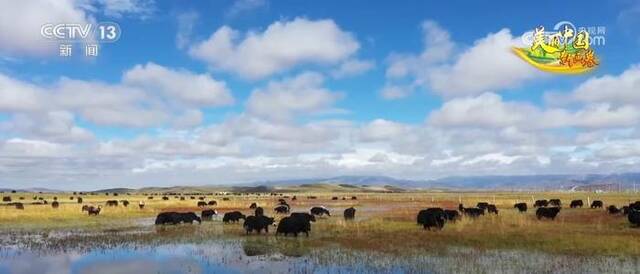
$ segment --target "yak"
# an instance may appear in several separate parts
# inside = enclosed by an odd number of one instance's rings
[[[173,212],[164,212],[157,215],[155,222],[156,225],[172,224],[176,225],[182,223],[193,223],[193,221],[198,221],[196,222],[201,223],[202,219],[195,214],[196,213],[190,212],[185,213]]]
[[[316,218],[312,215],[307,213],[292,213],[291,215],[280,220],[277,227],[276,235],[282,234],[285,236],[292,233],[296,238],[299,233],[305,233],[308,238],[311,228],[311,222],[315,222]]]
[[[245,220],[243,226],[246,231],[246,235],[255,230],[259,235],[263,229],[264,229],[267,234],[269,232],[268,227],[273,224],[274,224],[274,218],[268,217],[261,215],[257,216],[248,216]]]
[[[23,203],[17,202],[19,203],[15,203],[15,205],[14,203],[15,209],[24,210],[24,206]]]
[[[216,210],[212,209],[206,209],[201,212],[201,217],[202,221],[208,221],[212,220],[212,217],[217,214]]]
[[[559,212],[560,212],[560,207],[548,207],[546,208],[538,208],[536,211],[536,216],[539,220],[543,218],[551,219],[554,220]]]
[[[561,206],[561,200],[559,199],[550,199],[549,201],[549,205],[559,207]]]
[[[352,207],[351,207],[344,210],[344,219],[347,220],[353,220],[355,217],[356,209]]]
[[[128,207],[129,203],[130,204],[128,200],[121,200],[121,202],[124,207]]]
[[[419,211],[417,218],[417,224],[422,225],[424,229],[431,230],[432,226],[439,230],[444,227],[445,219],[445,214],[443,208],[429,208]]]
[[[629,212],[628,217],[629,222],[637,227],[640,227],[640,211],[637,210],[633,208],[630,208]]]
[[[572,200],[570,204],[570,208],[575,208],[579,207],[582,208],[583,206],[583,201],[581,200]]]
[[[118,206],[118,201],[116,200],[107,200],[106,203],[107,206]]]
[[[614,205],[611,205],[607,207],[607,210],[609,214],[618,214],[622,211],[619,209]]]
[[[258,207],[256,203],[251,203],[251,206],[250,204],[249,209],[256,209]]]
[[[83,198],[79,197],[77,199],[77,203],[80,204],[84,203],[83,202]]]
[[[55,201],[51,203],[52,208],[58,208],[59,206],[59,202],[57,201]]]
[[[280,213],[284,214],[289,213],[290,209],[290,207],[286,205],[280,205],[282,206],[275,207],[274,210],[276,213]]]
[[[462,211],[464,214],[465,215],[472,218],[476,218],[480,216],[480,215],[484,215],[485,211],[479,208],[463,208],[463,211]]]
[[[522,214],[522,212],[526,212],[527,210],[527,204],[525,203],[516,203],[514,206],[514,208],[517,208]]]
[[[602,208],[603,206],[603,202],[599,200],[594,200],[590,206],[591,209],[598,208]]]
[[[498,214],[498,210],[496,206],[493,204],[489,204],[487,207],[487,212],[489,213],[493,213],[497,215]]]
[[[145,206],[145,205],[144,201],[139,201],[138,206],[139,204],[139,209],[143,209]]]
[[[490,203],[484,202],[478,202],[476,206],[478,208],[483,209],[481,210],[486,210],[488,208],[489,204]]]
[[[331,216],[329,210],[328,210],[324,207],[314,207],[310,209],[311,214],[319,216],[322,216],[326,214],[327,216]]]
[[[460,216],[459,212],[456,210],[450,210],[446,209],[444,210],[445,218],[446,220],[450,221],[455,222]]]
[[[263,216],[264,214],[264,209],[262,207],[259,207],[255,208],[254,212],[254,216]]]
[[[224,214],[223,218],[223,222],[226,223],[233,222],[237,222],[241,219],[246,220],[246,216],[240,212],[238,211],[231,211],[233,212],[228,212]]]
[[[546,200],[536,200],[534,204],[534,207],[545,207],[549,205],[549,202]]]
[[[197,203],[197,207],[206,207],[207,205],[207,203],[203,201],[198,201]]]
[[[216,206],[217,204],[217,202],[213,200],[211,201],[210,201],[206,204],[212,206]]]
[[[87,211],[89,216],[93,215],[95,216],[99,215],[99,214],[101,210],[101,206],[96,207],[92,206],[88,206],[86,210]]]

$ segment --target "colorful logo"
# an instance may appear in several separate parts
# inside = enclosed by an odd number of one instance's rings
[[[528,63],[541,70],[553,73],[574,74],[584,73],[593,69],[599,65],[599,61],[592,46],[592,40],[588,31],[584,30],[577,31],[573,24],[565,21],[557,24],[551,32],[545,30],[544,26],[536,27],[533,32],[526,33],[523,37],[523,41],[530,46],[521,48],[513,47],[514,53]]]

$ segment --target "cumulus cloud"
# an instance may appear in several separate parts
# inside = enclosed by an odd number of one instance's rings
[[[297,18],[291,21],[279,21],[272,24],[263,32],[248,32],[244,35],[228,26],[224,26],[215,31],[208,39],[193,46],[189,52],[195,58],[205,61],[214,69],[229,71],[249,79],[258,79],[287,70],[302,64],[334,64],[346,59],[358,50],[360,46],[352,34],[344,31],[332,20],[310,20],[303,18]]]
[[[540,73],[524,62],[518,59],[511,51],[511,47],[522,44],[520,38],[512,36],[509,29],[503,29],[475,41],[471,47],[465,48],[456,45],[450,38],[449,33],[433,21],[425,21],[422,26],[424,38],[424,49],[419,55],[393,53],[388,57],[389,62],[386,73],[389,80],[388,86],[395,86],[393,82],[403,78],[410,78],[413,84],[424,87],[446,97],[473,95],[489,92],[494,92],[519,86],[528,80],[540,77]],[[394,99],[399,96],[387,96],[386,98]],[[462,50],[458,55],[455,50]]]
[[[292,78],[287,78],[281,81],[270,81],[265,88],[260,88],[253,91],[249,97],[246,104],[247,111],[254,114],[276,120],[288,120],[293,119],[295,115],[300,114],[319,113],[328,109],[342,96],[340,93],[331,91],[323,87],[324,77],[318,73],[310,72],[304,72]]]

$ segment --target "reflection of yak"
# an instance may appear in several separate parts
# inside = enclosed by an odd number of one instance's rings
[[[274,218],[267,217],[262,215],[258,216],[247,216],[243,225],[244,229],[246,230],[246,234],[248,234],[253,231],[255,230],[259,235],[263,229],[264,229],[267,234],[269,232],[268,227],[274,223]]]
[[[228,212],[224,214],[223,218],[223,222],[226,223],[233,222],[237,222],[241,219],[245,219],[246,221],[246,216],[240,212],[238,211],[234,211],[232,212]]]
[[[171,224],[189,223],[193,223],[193,221],[198,221],[196,222],[201,223],[201,218],[196,215],[195,213],[191,212],[186,213],[172,212],[164,212],[159,214],[156,218],[155,223],[156,225]]]
[[[353,220],[355,217],[356,209],[352,207],[351,207],[344,210],[344,219],[347,220]]]

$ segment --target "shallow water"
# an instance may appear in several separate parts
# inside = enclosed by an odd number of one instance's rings
[[[198,243],[148,244],[125,245],[108,248],[98,248],[62,250],[30,250],[4,246],[0,250],[0,273],[180,273],[639,273],[640,263],[638,258],[585,257],[560,256],[520,251],[483,251],[466,248],[453,248],[443,252],[433,253],[411,253],[400,255],[386,254],[375,252],[349,250],[333,246],[318,248],[306,247],[304,238],[293,238],[279,239],[258,236],[236,239],[217,239]]]

